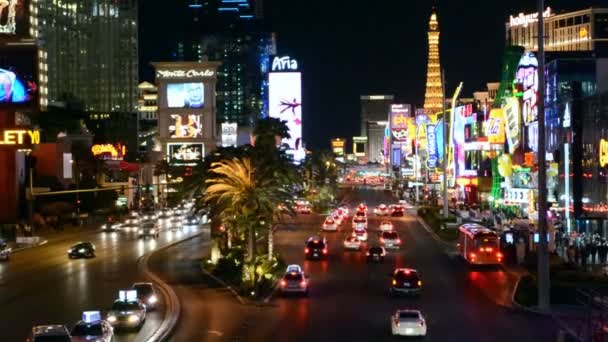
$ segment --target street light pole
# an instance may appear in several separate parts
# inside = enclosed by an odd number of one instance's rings
[[[447,137],[447,112],[445,98],[445,71],[443,68],[441,73],[442,81],[442,93],[443,127],[442,133],[443,135],[443,158],[442,162],[443,172],[443,217],[448,219],[448,198],[447,175],[447,150],[446,146],[448,138]]]
[[[538,0],[538,26],[537,30],[538,36],[538,82],[539,80],[537,105],[538,111],[538,207],[538,224],[539,244],[537,249],[538,261],[538,306],[541,311],[547,312],[550,308],[550,286],[549,263],[547,232],[547,199],[546,176],[545,106],[545,92],[546,88],[545,75],[545,60],[544,41],[545,37],[544,22],[544,0]]]

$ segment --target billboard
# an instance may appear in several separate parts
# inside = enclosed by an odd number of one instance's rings
[[[519,107],[519,101],[515,98],[511,97],[506,99],[506,103],[503,108],[504,116],[506,121],[505,124],[505,128],[506,138],[508,143],[509,153],[512,155],[520,144],[520,137],[521,133],[520,131],[521,123]]]
[[[30,36],[29,31],[30,23],[29,0],[0,0],[0,35],[12,36],[21,38]]]
[[[428,124],[427,127],[427,168],[434,169],[438,167],[438,149],[437,138],[436,125]]]
[[[393,104],[391,107],[390,124],[392,144],[399,144],[401,143],[406,144],[410,142],[409,135],[409,126],[408,122],[411,114],[411,106],[407,104]]]
[[[0,55],[0,105],[13,105],[20,106],[37,105],[39,92],[38,84],[37,65],[37,55],[35,47],[21,48],[16,47],[3,49],[3,51]]]
[[[194,114],[171,114],[170,117],[169,134],[170,138],[202,138],[203,135],[202,130],[202,115]]]
[[[284,121],[289,129],[290,139],[284,139],[283,143],[288,144],[289,148],[288,153],[293,154],[294,160],[297,162],[305,158],[305,152],[302,145],[302,108],[301,73],[297,72],[271,72],[269,75],[269,116]]]
[[[198,162],[202,160],[204,155],[204,143],[167,143],[167,159],[170,164],[177,165],[194,165]]]
[[[485,129],[486,129],[485,133],[488,139],[488,142],[492,144],[505,144],[505,117],[502,109],[491,109],[488,120],[486,122]]]
[[[236,148],[238,140],[238,123],[221,123],[221,135],[222,147],[228,147],[232,146]]]
[[[538,96],[537,96],[539,84],[538,77],[538,61],[533,52],[526,52],[520,60],[516,74],[515,80],[517,89],[520,92],[517,95],[522,97],[522,114],[524,123],[528,126],[538,120],[538,110],[537,106]]]
[[[204,92],[205,88],[203,82],[196,82],[194,83],[171,83],[167,84],[167,104],[168,108],[204,108]]]

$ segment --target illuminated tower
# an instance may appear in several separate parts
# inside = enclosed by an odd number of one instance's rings
[[[428,35],[429,43],[428,53],[427,76],[425,97],[424,106],[424,110],[426,114],[434,114],[442,111],[443,107],[442,103],[443,97],[440,59],[439,50],[439,40],[440,34],[439,27],[435,10],[433,12],[430,18]]]

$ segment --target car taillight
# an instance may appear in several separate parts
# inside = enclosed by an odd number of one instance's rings
[[[280,282],[280,286],[283,287],[285,287],[287,283],[286,282],[285,280],[281,280]]]
[[[327,254],[328,252],[327,248],[326,248],[322,250],[323,254]]]
[[[381,243],[384,243],[384,238],[381,237],[379,240]]]
[[[366,256],[370,256],[370,253],[368,252],[366,252]]]
[[[422,281],[420,280],[419,279],[417,283],[418,287],[421,287],[422,285]]]
[[[356,232],[352,232],[354,233],[350,234],[354,237],[358,236],[357,235]]]
[[[302,287],[306,287],[307,284],[305,280],[303,280],[300,282],[300,286]]]
[[[305,248],[305,250],[304,250],[307,255],[310,251],[309,248]]]
[[[493,250],[494,249],[489,247],[484,250],[487,252],[492,252]]]
[[[401,244],[401,239],[397,239],[396,242],[397,244]]]
[[[394,278],[392,281],[392,285],[394,286],[398,283],[397,282]]]
[[[469,256],[471,259],[475,259],[476,258],[476,254],[474,253],[470,253]]]

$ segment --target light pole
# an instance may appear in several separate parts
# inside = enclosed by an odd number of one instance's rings
[[[443,136],[443,159],[442,163],[443,169],[443,217],[448,219],[448,191],[447,184],[448,186],[447,177],[447,151],[446,147],[447,143],[447,116],[445,100],[445,70],[442,69],[441,75],[442,79],[442,100],[443,122],[443,128],[442,132]]]
[[[539,82],[537,107],[538,105],[538,191],[539,195],[538,208],[538,224],[539,244],[537,249],[538,263],[538,306],[541,311],[547,312],[550,308],[550,286],[549,263],[547,232],[547,222],[546,218],[547,212],[546,164],[545,119],[545,92],[546,88],[545,75],[545,65],[544,42],[545,37],[544,24],[544,0],[538,0],[538,25],[537,29],[538,35],[538,78]]]

